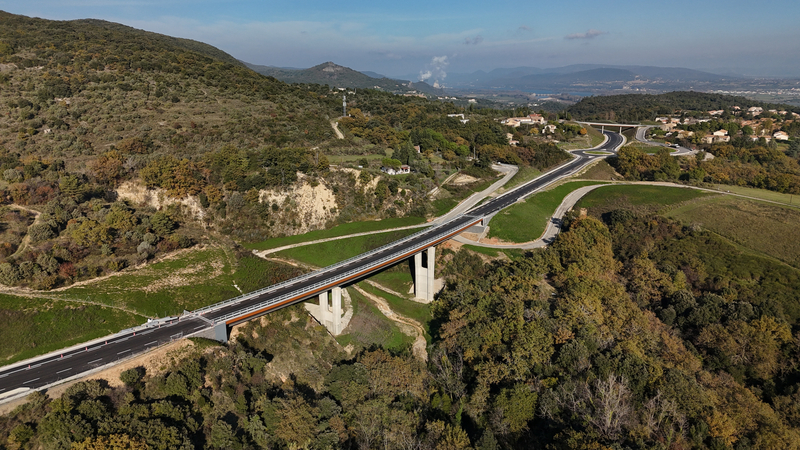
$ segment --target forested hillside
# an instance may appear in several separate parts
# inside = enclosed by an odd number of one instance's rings
[[[98,20],[50,21],[0,13],[0,102],[5,108],[0,121],[0,202],[10,204],[0,212],[0,226],[13,231],[0,248],[0,284],[47,289],[110,273],[202,241],[210,232],[230,237],[241,243],[315,230],[344,222],[409,215],[425,217],[435,211],[425,195],[457,167],[484,181],[494,177],[489,164],[497,160],[531,165],[542,169],[568,157],[553,145],[530,142],[526,147],[510,148],[504,127],[495,122],[496,110],[471,111],[466,124],[446,114],[465,112],[450,104],[362,89],[350,95],[351,117],[340,120],[344,138],[337,139],[331,122],[341,114],[341,92],[322,85],[288,84],[255,73],[216,48],[197,42],[160,35]],[[411,164],[414,173],[393,179],[380,173],[384,160],[390,165]],[[329,157],[344,163],[331,167]]]
[[[566,109],[576,120],[608,120],[620,123],[638,123],[644,121],[653,121],[656,117],[684,112],[706,115],[708,111],[717,110],[726,110],[731,111],[735,105],[746,110],[750,106],[758,106],[766,109],[779,109],[800,112],[800,108],[783,105],[769,104],[731,95],[677,91],[658,95],[648,94],[635,94],[585,97],[575,104]]]
[[[408,355],[373,348],[349,356],[298,308],[287,309],[241,329],[233,345],[208,347],[201,342],[178,358],[175,365],[155,374],[135,368],[122,374],[123,387],[113,388],[95,381],[77,384],[53,402],[39,393],[0,422],[0,440],[13,447],[54,449],[79,448],[401,448],[439,449],[556,448],[604,448],[791,449],[800,446],[798,415],[798,339],[800,277],[796,269],[742,251],[717,236],[664,219],[625,210],[597,210],[604,219],[573,217],[554,245],[511,262],[483,263],[467,250],[439,257],[449,261],[447,271],[458,275],[435,300],[429,361],[425,364]]]

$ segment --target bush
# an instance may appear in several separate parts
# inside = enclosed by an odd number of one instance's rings
[[[56,234],[49,225],[45,224],[36,224],[29,227],[28,232],[32,242],[35,243],[42,242],[56,237]]]

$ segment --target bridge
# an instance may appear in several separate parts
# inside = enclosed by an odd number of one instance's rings
[[[595,128],[600,128],[604,133],[606,128],[610,128],[611,130],[618,129],[620,134],[626,129],[634,129],[644,126],[640,124],[623,124],[615,123],[595,122],[591,122],[577,121],[579,124],[591,126]]]
[[[187,336],[200,335],[226,341],[231,327],[288,306],[317,297],[326,316],[322,320],[334,334],[341,331],[341,289],[399,262],[413,259],[415,296],[428,302],[433,299],[435,246],[478,224],[485,225],[494,214],[561,179],[573,174],[597,159],[606,157],[620,147],[624,141],[620,134],[604,131],[606,142],[593,149],[573,151],[573,159],[538,177],[443,223],[437,224],[407,237],[333,265],[247,294],[172,318],[162,319],[109,336],[5,367],[0,372],[0,401],[24,395],[32,389],[43,389],[66,380],[76,378],[130,356]]]

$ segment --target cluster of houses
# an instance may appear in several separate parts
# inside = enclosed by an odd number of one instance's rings
[[[781,141],[785,141],[789,140],[789,135],[783,131],[777,131],[773,133],[764,123],[766,119],[762,119],[756,118],[764,113],[764,108],[754,106],[748,108],[747,111],[755,119],[751,120],[740,120],[738,124],[742,127],[749,126],[758,133],[749,136],[753,141],[763,138],[769,141],[773,139]],[[710,118],[705,119],[687,118],[683,119],[671,117],[657,117],[655,120],[661,124],[659,128],[680,138],[687,138],[695,136],[695,132],[683,130],[676,128],[680,125],[692,125],[705,122],[711,122]],[[731,138],[727,130],[722,129],[702,137],[700,142],[707,143],[712,143],[729,142]],[[725,110],[708,111],[709,116],[714,117],[722,116],[725,112]],[[787,111],[768,110],[769,113],[781,115],[785,117],[788,113]],[[741,114],[741,108],[735,105],[732,109],[734,114]],[[796,119],[800,119],[800,114],[792,112],[791,115]]]
[[[521,125],[543,125],[547,124],[547,120],[543,116],[539,114],[530,114],[525,117],[513,117],[505,119],[501,123],[505,125],[510,126],[515,128]]]

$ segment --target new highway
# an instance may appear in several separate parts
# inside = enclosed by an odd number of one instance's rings
[[[349,284],[406,259],[420,251],[451,238],[487,217],[544,188],[556,181],[577,172],[596,159],[605,157],[611,152],[615,152],[623,142],[622,135],[606,131],[607,141],[596,149],[572,151],[573,159],[527,183],[513,189],[446,222],[437,224],[410,236],[336,264],[254,292],[185,314],[178,318],[162,320],[119,333],[107,339],[97,340],[38,358],[6,367],[0,370],[0,397],[44,387],[115,362],[165,343],[224,324],[228,327],[305,300],[335,287]]]

